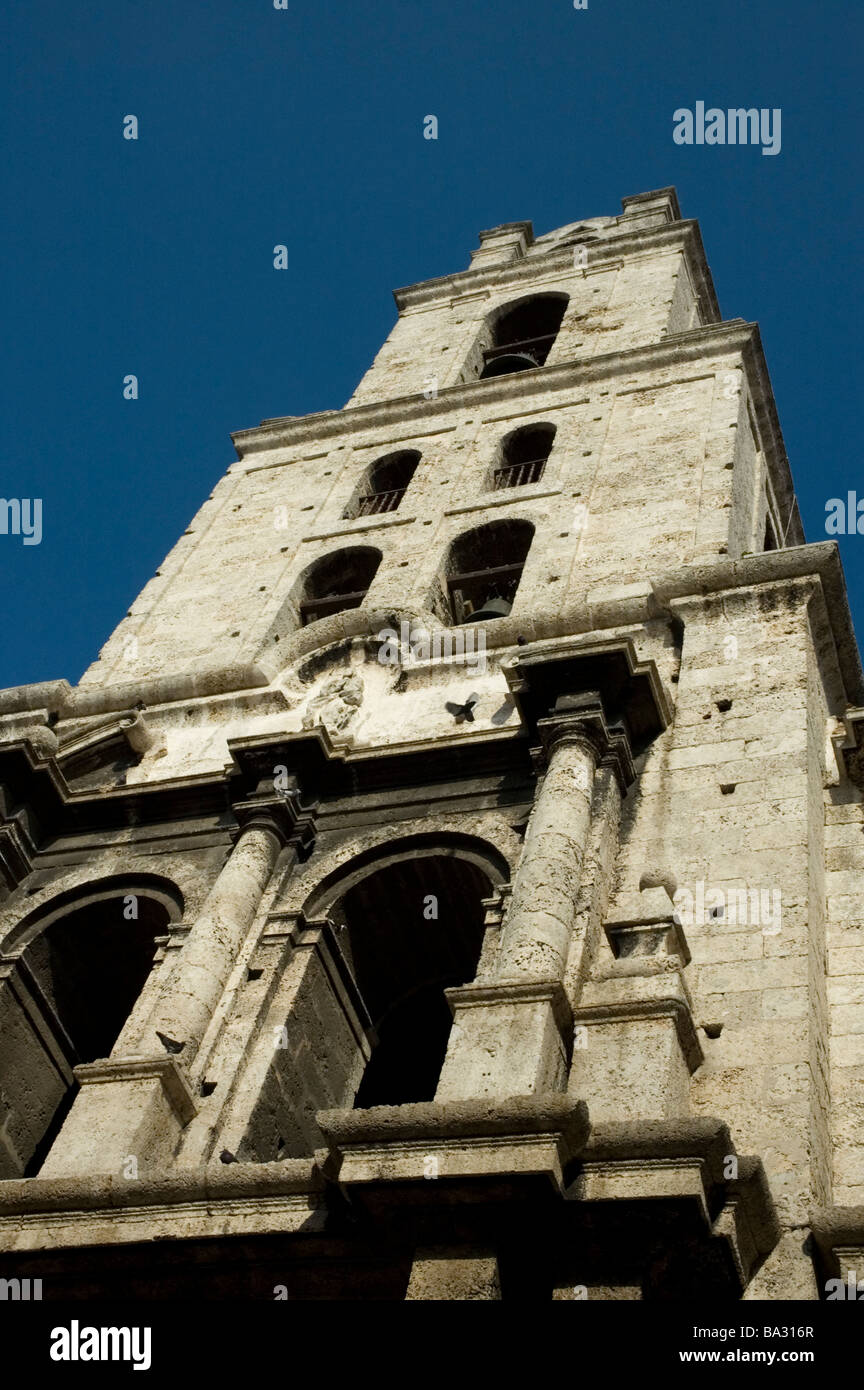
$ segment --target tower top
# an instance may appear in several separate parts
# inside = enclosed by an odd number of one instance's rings
[[[520,221],[505,223],[479,233],[480,247],[471,254],[471,268],[499,261],[516,259],[531,252],[541,254],[572,242],[588,242],[610,235],[620,234],[621,228],[630,233],[637,222],[642,226],[658,226],[682,220],[676,190],[670,186],[622,198],[622,215],[594,217],[563,225],[535,239],[532,221]]]

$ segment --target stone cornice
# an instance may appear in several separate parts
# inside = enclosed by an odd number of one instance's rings
[[[266,734],[229,742],[233,762],[221,771],[86,792],[71,791],[53,759],[40,758],[23,739],[0,747],[0,776],[15,807],[26,806],[39,829],[31,831],[33,852],[46,838],[111,829],[166,825],[183,835],[185,822],[195,827],[207,818],[230,835],[240,826],[263,819],[303,856],[312,838],[315,805],[319,798],[386,795],[390,791],[427,785],[430,752],[434,751],[439,775],[457,785],[473,778],[496,784],[519,773],[530,782],[530,761],[524,731],[496,729],[478,738],[465,735],[442,747],[439,739],[420,740],[388,751],[374,748],[351,752],[335,748],[323,726],[314,729],[291,734]],[[274,787],[274,767],[287,766],[293,784],[287,796]],[[26,873],[29,867],[22,859],[19,868]]]
[[[518,380],[520,400],[557,391],[567,391],[591,382],[671,365],[706,361],[736,352],[742,353],[758,334],[757,325],[736,319],[665,337],[657,343],[541,367],[529,372],[444,387],[430,400],[421,393],[303,416],[275,420],[231,434],[239,459],[262,452],[336,438],[390,423],[397,417],[401,426],[450,414],[453,408],[486,406],[513,398],[513,380]]]
[[[592,728],[600,752],[606,754],[612,743],[623,762],[618,770],[620,776],[633,769],[629,761],[629,745],[625,755],[618,734],[625,735],[625,746],[631,740],[634,753],[639,752],[668,725],[671,710],[654,662],[639,662],[632,642],[627,638],[593,643],[568,642],[545,650],[521,652],[503,669],[528,731],[536,729],[543,742],[544,731],[551,737],[564,721],[573,720]],[[587,694],[592,693],[592,705],[581,708]]]
[[[46,836],[160,824],[182,827],[182,822],[209,818],[229,831],[249,817],[275,820],[280,836],[303,852],[311,839],[314,807],[322,799],[388,795],[389,791],[423,787],[427,783],[430,752],[434,752],[438,779],[460,785],[474,778],[495,784],[516,774],[530,782],[529,740],[539,719],[550,714],[557,699],[608,686],[607,702],[612,723],[626,722],[638,748],[655,736],[666,723],[665,701],[653,663],[637,663],[631,643],[621,641],[559,647],[518,655],[507,676],[521,701],[524,727],[461,735],[445,742],[433,737],[397,747],[348,750],[335,747],[324,728],[288,734],[268,733],[228,742],[232,764],[217,772],[85,792],[72,791],[53,757],[39,755],[25,738],[0,746],[0,772],[12,809],[27,806],[39,831],[31,830],[34,846]],[[284,791],[273,783],[277,767],[285,766],[290,783]]]
[[[17,1231],[19,1217],[64,1212],[119,1213],[125,1209],[136,1209],[176,1204],[201,1206],[204,1211],[209,1203],[244,1199],[254,1203],[293,1194],[322,1193],[326,1184],[311,1158],[270,1163],[238,1163],[228,1166],[217,1164],[187,1170],[176,1168],[151,1175],[145,1174],[133,1181],[117,1176],[69,1177],[49,1179],[36,1177],[26,1180],[5,1180],[0,1183],[0,1248],[4,1248],[1,1233],[8,1222]]]
[[[518,290],[525,283],[541,282],[544,272],[573,271],[573,245],[583,242],[589,247],[588,272],[602,271],[605,263],[636,253],[683,248],[703,267],[700,277],[711,290],[706,302],[718,317],[716,300],[705,260],[698,223],[694,220],[679,220],[656,227],[632,228],[624,215],[619,221],[620,231],[605,234],[591,241],[575,233],[562,249],[558,244],[545,252],[539,242],[522,258],[486,266],[477,266],[394,290],[393,296],[400,313],[419,307],[428,307],[483,290]]]
[[[418,1102],[396,1106],[382,1106],[365,1109],[318,1111],[317,1123],[336,1151],[348,1146],[381,1145],[417,1140],[427,1142],[528,1134],[544,1135],[553,1132],[562,1135],[571,1153],[578,1151],[588,1139],[589,1129],[587,1109],[584,1101],[561,1094],[472,1100],[453,1102]]]
[[[137,703],[144,699],[148,705],[205,698],[232,690],[260,689],[268,684],[268,676],[253,664],[209,668],[105,685],[72,687],[66,679],[10,687],[0,691],[0,717],[43,709],[67,719],[89,717],[105,713],[119,713],[134,717]]]
[[[567,637],[582,643],[603,632],[667,619],[686,602],[700,605],[710,597],[806,577],[817,579],[824,597],[818,616],[819,627],[835,647],[848,701],[864,705],[864,680],[837,541],[827,540],[768,552],[716,558],[646,574],[643,584],[628,587],[625,594],[599,588],[558,603],[554,611],[539,611],[532,616],[515,613],[490,625],[486,634],[487,651],[519,650],[517,640],[541,653]],[[167,678],[71,691],[66,681],[17,687],[0,693],[0,713],[40,709],[46,701],[46,684],[55,690],[48,709],[64,718],[83,717],[85,711],[129,710],[131,694],[148,704],[148,717],[154,717],[159,708],[233,694],[266,696],[268,676],[257,667],[230,668],[211,673],[210,691],[194,690],[195,676],[181,672]],[[283,667],[353,637],[374,636],[395,614],[362,607],[298,630],[284,645]],[[433,615],[406,609],[394,616],[409,619],[422,616],[430,630],[446,630]],[[108,797],[127,794],[128,788],[102,794]],[[183,788],[194,779],[182,778],[175,785]],[[13,745],[0,746],[0,758]]]
[[[272,803],[274,766],[286,766],[298,789],[297,796],[316,804],[322,798],[337,799],[368,796],[405,788],[422,787],[427,783],[430,753],[435,752],[437,779],[454,783],[474,779],[497,780],[521,768],[526,780],[530,775],[530,762],[525,731],[500,729],[488,732],[479,738],[465,735],[443,744],[440,738],[421,739],[388,748],[343,749],[335,747],[323,725],[301,733],[256,735],[228,742],[234,765],[229,771],[232,788],[232,806]]]
[[[79,1085],[109,1085],[124,1081],[133,1081],[154,1079],[159,1081],[168,1100],[181,1122],[184,1126],[196,1115],[198,1107],[189,1078],[173,1057],[132,1057],[128,1058],[109,1058],[77,1065],[73,1070]]]

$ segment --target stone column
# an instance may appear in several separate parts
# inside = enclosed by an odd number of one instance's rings
[[[165,1048],[157,1033],[182,1046],[181,1059],[187,1067],[193,1062],[207,1027],[223,993],[238,952],[251,927],[284,840],[274,820],[262,816],[245,825],[184,944],[174,972],[166,984],[144,1031],[142,1042],[147,1053],[161,1053]]]
[[[170,1163],[183,1129],[196,1114],[195,1084],[189,1073],[211,1018],[220,1002],[240,948],[252,924],[285,837],[275,819],[260,811],[246,820],[234,846],[180,952],[175,970],[166,984],[134,1051],[74,1068],[81,1089],[39,1176],[52,1177],[86,1172],[111,1173],[134,1180],[144,1171]]]
[[[563,984],[576,913],[576,903],[591,823],[591,800],[596,770],[601,760],[614,766],[624,786],[632,779],[633,771],[626,732],[608,727],[597,694],[559,698],[552,716],[536,721],[546,770],[538,790],[514,884],[497,960],[491,979],[447,991],[454,1014],[454,1027],[435,1100],[448,1101],[486,1095],[504,1096],[560,1090],[566,1078],[572,1017]]]
[[[519,981],[561,979],[575,919],[575,906],[589,830],[591,797],[599,753],[598,741],[581,721],[559,723],[550,719],[547,734],[548,763],[527,828],[522,856],[515,877],[496,970],[497,979]]]

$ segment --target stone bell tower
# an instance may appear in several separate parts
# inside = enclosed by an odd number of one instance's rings
[[[0,1277],[42,1278],[45,1298],[683,1299],[820,1297],[826,1278],[864,1263],[864,1129],[859,1038],[864,1030],[862,675],[835,544],[805,545],[757,326],[721,319],[697,224],[682,218],[672,188],[624,198],[621,214],[578,221],[536,238],[528,221],[484,231],[467,269],[398,291],[396,325],[344,409],[270,420],[233,436],[238,456],[76,688],[58,680],[0,693]]]

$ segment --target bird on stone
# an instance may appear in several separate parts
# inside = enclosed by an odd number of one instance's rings
[[[448,712],[453,716],[457,723],[465,721],[474,722],[473,710],[479,699],[479,695],[473,692],[463,704],[458,704],[451,701],[447,701],[445,706]]]
[[[185,1042],[179,1042],[156,1030],[156,1035],[161,1043],[170,1054],[176,1055],[183,1051],[186,1044]]]
[[[238,1162],[237,1158],[226,1148],[223,1148],[220,1154],[220,1161],[224,1164],[234,1163]]]

